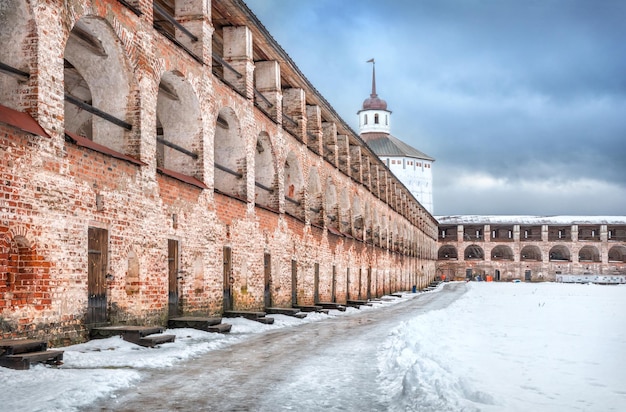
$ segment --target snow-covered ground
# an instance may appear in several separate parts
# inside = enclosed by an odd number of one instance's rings
[[[433,311],[397,325],[378,348],[378,376],[387,404],[395,405],[391,410],[416,411],[474,410],[495,411],[595,411],[626,410],[626,285],[610,286],[544,283],[540,284],[471,282],[468,292],[446,309]],[[154,349],[142,348],[117,338],[98,340],[65,348],[64,365],[59,368],[37,366],[26,372],[0,368],[0,411],[77,411],[100,397],[114,396],[114,390],[137,385],[147,370],[166,367],[273,329],[340,316],[353,316],[361,311],[349,308],[346,313],[331,310],[330,315],[312,314],[303,320],[277,315],[275,325],[265,325],[243,319],[226,319],[233,324],[232,333],[225,335],[207,333],[190,329],[176,329],[165,332],[176,334],[176,341]],[[405,294],[403,298],[362,310],[383,310],[386,305],[413,298],[419,294]]]
[[[622,411],[626,410],[626,287],[574,284],[544,283],[540,284],[471,282],[470,291],[445,310],[432,311],[400,326],[379,349],[380,378],[392,405],[403,411]]]

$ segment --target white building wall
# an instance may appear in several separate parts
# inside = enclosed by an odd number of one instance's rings
[[[433,162],[428,160],[404,157],[380,157],[388,166],[393,173],[409,190],[413,195],[424,207],[429,213],[434,214],[433,210],[432,167]]]

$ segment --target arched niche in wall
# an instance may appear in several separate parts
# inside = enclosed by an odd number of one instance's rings
[[[352,223],[353,231],[352,235],[358,239],[363,239],[364,219],[361,203],[359,196],[355,195],[352,200]]]
[[[622,262],[626,263],[626,246],[618,245],[611,247],[608,252],[608,261],[611,262]]]
[[[133,80],[121,42],[108,22],[100,17],[87,16],[80,19],[71,30],[64,52],[65,130],[88,139],[113,150],[128,155],[138,155],[138,146],[132,142],[130,113],[133,109],[130,97]],[[99,114],[93,114],[94,108]]]
[[[370,203],[366,201],[364,204],[364,208],[363,215],[364,219],[363,225],[364,223],[364,240],[367,242],[372,242],[373,238],[372,209]]]
[[[587,245],[581,248],[578,253],[579,262],[601,262],[600,256],[600,252],[596,246]]]
[[[464,256],[465,260],[483,260],[484,258],[484,253],[483,248],[475,244],[471,245],[467,246],[464,252]]]
[[[309,170],[309,178],[307,190],[308,194],[308,207],[309,221],[315,225],[323,225],[322,191],[322,187],[318,170],[316,166],[311,166]]]
[[[278,203],[277,190],[275,160],[269,135],[265,132],[261,132],[257,138],[255,149],[255,203],[259,205],[273,209],[278,211]]]
[[[230,108],[226,107],[221,109],[218,115],[216,122],[214,144],[214,181],[215,189],[222,193],[235,196],[246,200],[246,173],[247,167],[246,160],[245,139],[241,136],[240,125],[239,121],[234,111]]]
[[[21,0],[4,0],[0,8],[0,104],[16,110],[23,111],[25,102],[21,101],[26,96],[24,92],[28,86],[28,81],[31,70],[36,67],[36,60],[38,43],[32,41],[36,30],[35,21],[32,17],[28,2]]]
[[[438,251],[438,259],[441,260],[457,260],[458,258],[458,253],[457,248],[451,245],[445,245],[441,247],[440,247]]]
[[[340,192],[339,203],[339,212],[340,220],[339,225],[340,231],[347,234],[351,234],[351,213],[350,209],[351,205],[350,198],[347,188],[344,187]]]
[[[494,260],[504,260],[513,261],[514,259],[514,255],[512,250],[509,246],[505,245],[499,245],[495,247],[494,247],[491,252],[491,259]]]
[[[338,207],[338,202],[336,188],[332,178],[329,177],[326,184],[324,209],[326,225],[336,230],[339,230]]]
[[[528,245],[523,247],[520,253],[520,261],[542,261],[542,255],[541,251],[539,247],[534,245]]]
[[[303,183],[303,176],[299,160],[293,151],[290,151],[286,159],[284,165],[284,186],[285,208],[285,212],[300,219],[304,220]]]
[[[389,246],[389,239],[390,235],[389,228],[389,218],[383,213],[381,217],[380,236],[380,246],[386,250]]]
[[[33,308],[37,306],[49,306],[51,297],[49,264],[43,257],[38,254],[36,246],[24,235],[17,234],[12,237],[7,235],[0,236],[0,248],[3,252],[0,256],[0,267],[4,268],[0,273],[1,287],[0,301],[7,310],[22,311],[27,307]]]
[[[549,252],[549,260],[552,261],[570,261],[570,253],[569,249],[565,246],[561,245],[556,245],[551,248]]]
[[[173,171],[203,180],[202,141],[202,129],[201,112],[198,99],[190,83],[178,71],[164,73],[160,81],[157,99],[157,128],[156,132],[157,144],[157,167]]]
[[[372,240],[375,246],[380,246],[381,242],[380,243],[381,227],[380,220],[378,211],[375,207],[372,213]]]

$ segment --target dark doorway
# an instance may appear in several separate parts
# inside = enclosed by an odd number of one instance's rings
[[[358,299],[361,300],[362,298],[362,268],[359,268],[358,285]]]
[[[525,281],[530,282],[531,280],[531,270],[526,270],[525,273]]]
[[[271,256],[269,253],[265,253],[264,256],[264,303],[265,307],[272,307],[271,296],[271,291],[270,287],[271,283]]]
[[[346,301],[350,299],[350,268],[347,268],[346,273]]]
[[[372,276],[371,278],[372,271],[371,267],[369,267],[367,273],[367,294],[366,299],[369,300],[372,298],[371,290],[372,282]]]
[[[496,268],[495,272],[495,276],[494,276],[496,281],[500,281],[500,270],[497,270]]]
[[[168,313],[169,317],[175,317],[180,315],[179,304],[180,300],[179,299],[178,276],[179,270],[179,244],[177,240],[168,239]]]
[[[472,269],[466,269],[466,280],[471,280],[473,275],[472,274]]]
[[[97,326],[106,323],[107,318],[106,278],[108,259],[108,232],[106,229],[94,228],[88,228],[88,302],[86,324],[93,326]]]
[[[223,311],[229,311],[233,310],[233,301],[232,288],[234,281],[232,270],[232,251],[230,247],[224,247],[223,250]]]

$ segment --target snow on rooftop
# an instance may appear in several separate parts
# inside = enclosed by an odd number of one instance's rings
[[[582,224],[626,224],[626,216],[570,216],[566,215],[556,216],[541,216],[519,215],[450,215],[446,216],[435,216],[435,219],[441,224],[518,224],[533,225],[550,224],[559,225]]]

